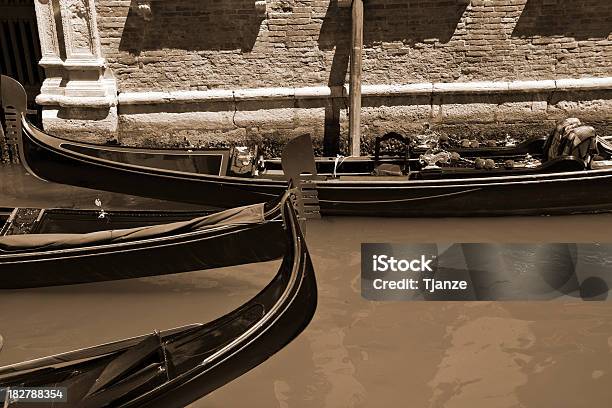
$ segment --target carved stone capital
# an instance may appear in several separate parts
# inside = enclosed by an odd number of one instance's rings
[[[62,19],[63,29],[67,60],[81,60],[89,59],[96,60],[101,58],[101,52],[99,36],[97,28],[96,15],[95,6],[93,0],[60,0],[60,8]]]

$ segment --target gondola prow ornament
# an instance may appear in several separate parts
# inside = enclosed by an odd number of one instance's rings
[[[5,120],[6,132],[3,136],[1,128],[0,131],[0,150],[6,150],[3,154],[4,158],[18,164],[19,152],[18,145],[22,131],[21,120],[21,115],[27,114],[27,95],[22,85],[14,79],[4,75],[0,75],[0,100]]]

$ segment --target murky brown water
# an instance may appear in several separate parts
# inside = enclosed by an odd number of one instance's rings
[[[307,238],[319,283],[319,306],[313,322],[300,337],[265,363],[198,402],[192,407],[398,407],[608,407],[612,398],[612,306],[608,303],[574,301],[536,302],[367,302],[360,297],[360,242],[591,242],[611,242],[612,214],[584,216],[459,219],[410,219],[328,218],[308,223]],[[230,310],[257,292],[274,273],[278,262],[266,264],[136,280],[33,290],[7,291],[0,292],[0,333],[5,337],[5,347],[0,354],[0,365],[191,322],[208,320]],[[34,206],[93,207],[93,200],[99,196],[107,208],[156,208],[189,209],[196,208],[37,182],[14,167],[0,169],[0,206],[30,205]]]

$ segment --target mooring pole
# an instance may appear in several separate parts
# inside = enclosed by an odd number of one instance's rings
[[[349,96],[350,100],[349,109],[349,127],[350,149],[350,155],[355,156],[360,156],[360,144],[361,102],[361,85],[362,63],[363,31],[363,18],[364,14],[363,5],[363,0],[352,0],[352,29],[351,44]]]

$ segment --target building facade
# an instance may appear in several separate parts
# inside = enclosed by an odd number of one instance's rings
[[[347,105],[351,23],[351,10],[334,0],[34,0],[46,79],[36,100],[43,108],[43,124],[47,131],[72,138],[100,142],[116,139],[126,145],[166,146],[261,142],[273,150],[288,138],[301,133],[312,133],[318,147],[332,153],[338,148],[345,150],[348,126]],[[467,138],[543,135],[557,119],[575,115],[604,133],[612,134],[612,8],[607,0],[365,0],[364,23],[362,125],[363,151],[369,150],[372,137],[391,131],[407,134],[445,133]]]

